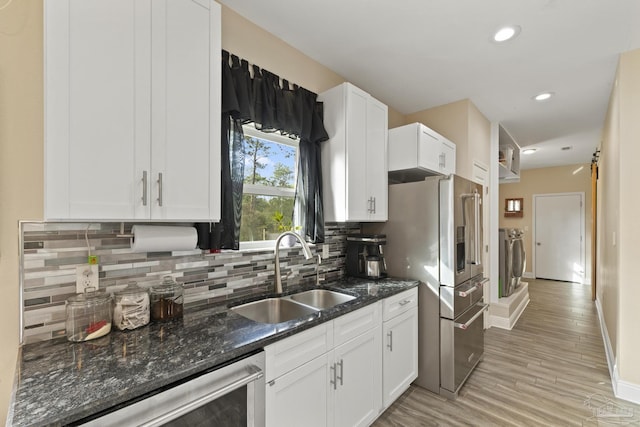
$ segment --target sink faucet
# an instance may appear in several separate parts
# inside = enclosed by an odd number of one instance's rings
[[[283,291],[282,286],[280,269],[279,250],[280,243],[282,238],[287,235],[295,237],[302,245],[303,252],[305,259],[309,259],[313,257],[311,250],[308,245],[300,235],[291,231],[286,231],[280,234],[276,240],[275,247],[275,269],[276,289],[276,293],[281,294]]]

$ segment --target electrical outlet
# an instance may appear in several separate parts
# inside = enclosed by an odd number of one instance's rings
[[[88,265],[78,266],[76,269],[76,293],[84,293],[86,288],[90,287],[97,291],[99,284],[99,266],[96,264],[92,265],[86,264]]]

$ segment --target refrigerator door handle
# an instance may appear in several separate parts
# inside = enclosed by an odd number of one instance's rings
[[[465,252],[468,248],[473,250],[472,256],[464,256],[470,260],[466,262],[475,265],[481,265],[480,232],[480,195],[475,189],[474,192],[470,194],[462,194],[464,224],[465,228],[465,234],[468,233],[465,237],[466,243],[470,243],[469,240],[473,237],[473,245],[469,244],[465,246]],[[467,216],[466,203],[468,199],[473,199],[473,223],[467,220]]]

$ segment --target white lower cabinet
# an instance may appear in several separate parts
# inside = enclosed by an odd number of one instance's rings
[[[407,389],[418,373],[418,323],[417,300],[417,290],[415,288],[384,300],[383,315],[383,371],[383,409],[387,408]]]
[[[378,327],[338,347],[334,351],[335,372],[336,376],[334,409],[334,426],[368,426],[377,418],[381,405],[381,359],[379,351],[380,345],[380,325]]]
[[[381,303],[376,303],[266,347],[267,375],[265,398],[266,426],[369,426],[378,416],[382,403],[382,356],[380,352],[381,340]],[[317,349],[331,345],[325,353],[303,363],[299,356],[303,351],[300,346]],[[279,366],[279,374],[284,366],[277,360],[289,360],[288,371],[275,377],[269,372],[269,368]]]
[[[334,363],[329,363],[330,355],[327,353],[267,383],[265,397],[265,413],[266,426],[296,426],[321,427],[333,425],[330,421],[329,400],[332,395],[329,382],[330,377],[329,372]]]

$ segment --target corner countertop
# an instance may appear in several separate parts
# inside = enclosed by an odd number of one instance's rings
[[[40,343],[29,344],[22,347],[18,358],[15,382],[6,425],[34,426],[63,425],[74,422],[155,390],[248,354],[276,341],[418,285],[418,281],[386,279],[376,281],[349,278],[322,287],[357,296],[354,300],[303,318],[276,324],[256,323],[233,312],[226,306],[211,306],[185,313],[184,318],[165,323],[152,323],[140,329],[125,332],[115,331],[102,338],[82,343],[72,343],[63,338]]]

